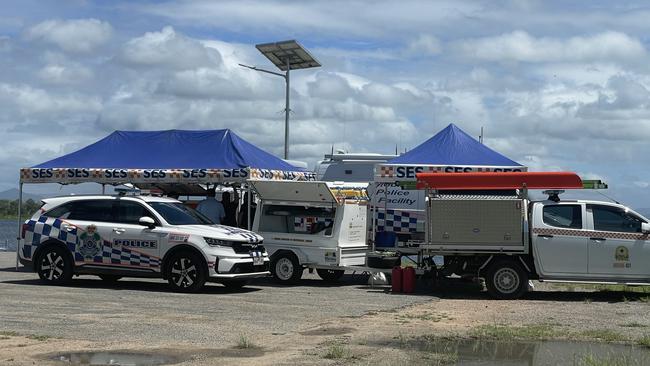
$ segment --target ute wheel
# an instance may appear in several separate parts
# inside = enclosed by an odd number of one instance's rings
[[[168,265],[166,266],[167,270],[166,276],[172,289],[179,292],[199,292],[203,287],[207,278],[206,268],[204,259],[195,253],[187,251],[182,251],[177,253],[173,254]]]
[[[521,266],[517,263],[512,261],[500,261],[489,267],[485,277],[485,281],[488,293],[493,297],[497,299],[517,299],[524,295],[528,289],[528,276]]]
[[[232,280],[234,281],[229,281],[223,282],[223,284],[227,289],[236,290],[240,289],[247,285],[248,281],[246,280]]]
[[[293,254],[283,253],[273,258],[271,265],[272,274],[275,281],[281,284],[295,284],[301,279],[303,272],[303,267],[299,263],[297,258]]]
[[[316,269],[317,273],[324,281],[331,282],[335,282],[339,280],[343,275],[344,274],[344,270],[322,269]]]
[[[46,248],[38,255],[36,270],[40,279],[48,283],[58,285],[67,283],[71,280],[73,273],[73,263],[67,250],[57,246],[51,246]]]
[[[110,283],[114,283],[118,281],[118,280],[122,278],[122,276],[116,275],[106,274],[105,274],[98,275],[98,277],[105,282]]]

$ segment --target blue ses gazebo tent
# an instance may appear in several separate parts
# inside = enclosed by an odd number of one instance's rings
[[[19,186],[20,190],[19,199],[22,204],[22,188],[25,183],[48,183],[73,184],[90,182],[105,185],[117,185],[129,183],[141,188],[158,188],[167,193],[182,194],[198,194],[204,191],[198,184],[243,183],[250,179],[291,180],[315,180],[315,174],[296,167],[246,141],[228,129],[215,130],[116,131],[104,138],[79,150],[28,168],[21,169]],[[19,227],[21,222],[21,214],[19,210]]]
[[[385,163],[377,165],[375,169],[375,180],[387,182],[393,181],[416,181],[415,172],[456,172],[507,171],[526,171],[527,168],[484,145],[452,123],[432,137],[411,150]]]
[[[313,180],[313,174],[301,170],[246,141],[227,128],[220,130],[174,130],[152,131],[116,131],[104,138],[79,150],[28,168],[21,169],[20,183],[54,183],[69,184],[89,182],[104,184],[118,184],[131,183],[135,185],[150,184],[202,184],[236,182],[243,182],[250,178],[257,179],[292,180]]]

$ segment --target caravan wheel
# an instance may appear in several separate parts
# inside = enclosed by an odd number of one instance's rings
[[[271,263],[272,273],[275,281],[282,284],[295,284],[302,278],[303,269],[295,255],[287,253],[283,253],[274,258]]]

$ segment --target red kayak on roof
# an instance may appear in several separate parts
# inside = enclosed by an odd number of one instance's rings
[[[417,173],[417,189],[458,190],[502,190],[519,189],[525,186],[529,189],[582,189],[583,185],[582,181],[578,175],[572,172],[484,172],[482,173]]]

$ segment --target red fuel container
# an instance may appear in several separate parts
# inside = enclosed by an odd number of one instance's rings
[[[416,278],[415,273],[415,269],[412,267],[407,267],[402,270],[402,291],[405,293],[413,293],[415,289]]]
[[[403,271],[401,267],[397,266],[392,268],[392,292],[394,293],[398,293],[402,291],[402,275]]]

